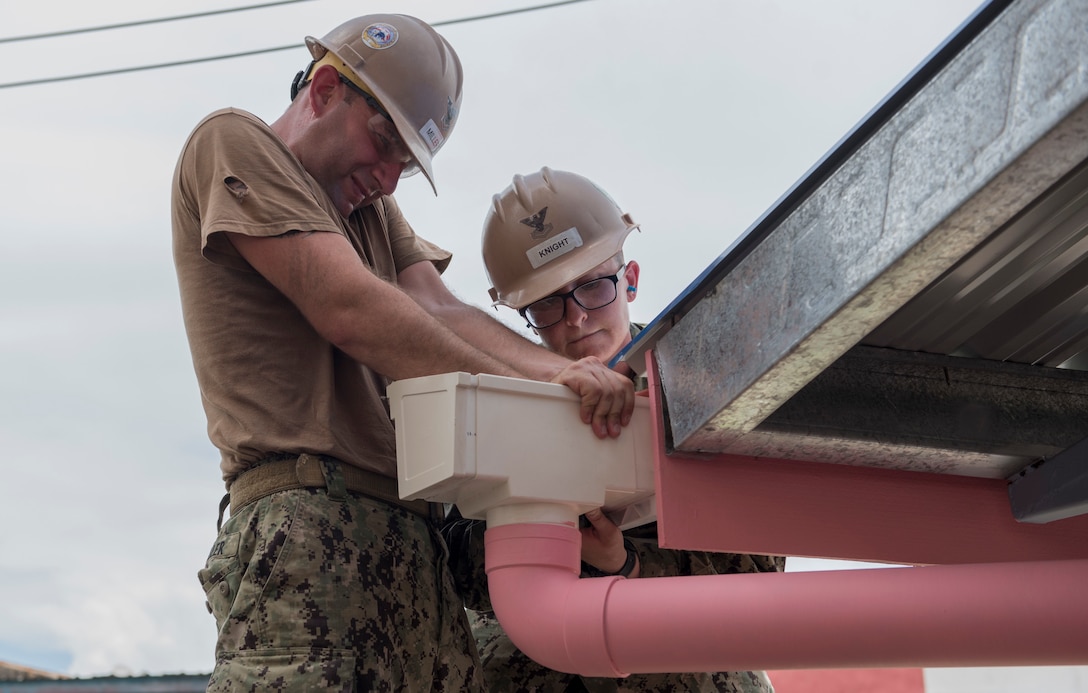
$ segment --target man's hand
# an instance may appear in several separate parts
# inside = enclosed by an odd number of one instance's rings
[[[599,438],[618,437],[622,428],[630,422],[634,407],[634,392],[631,380],[611,369],[599,359],[591,356],[574,361],[551,380],[553,382],[565,385],[581,397],[581,418],[584,423],[591,424],[594,432]]]

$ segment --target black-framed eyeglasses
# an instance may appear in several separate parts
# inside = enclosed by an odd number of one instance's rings
[[[337,68],[338,79],[356,94],[362,97],[367,105],[378,114],[379,118],[373,118],[368,121],[368,128],[376,139],[375,143],[379,156],[383,160],[397,163],[403,165],[399,176],[403,178],[412,175],[419,170],[419,166],[401,137],[390,114],[374,96],[354,82]],[[309,83],[311,74],[318,61],[311,61],[306,69],[297,73],[291,87],[291,100],[294,101],[301,89]]]
[[[365,101],[381,118],[368,121],[368,129],[377,139],[376,145],[379,155],[384,160],[398,163],[404,166],[400,177],[405,177],[415,172],[416,167],[414,159],[401,138],[390,115],[381,105],[376,98],[360,87],[342,73],[338,72],[340,81],[359,95],[363,97]]]
[[[617,273],[585,282],[568,292],[554,294],[534,302],[519,310],[519,314],[527,321],[528,326],[537,329],[543,329],[559,323],[565,316],[567,299],[571,298],[582,308],[587,311],[603,308],[616,300],[618,292],[617,285],[625,267],[621,267]]]
[[[379,103],[375,97],[360,87],[342,73],[338,71],[338,75],[341,82],[363,98],[370,107],[390,122],[394,121],[386,109]]]
[[[336,70],[340,81],[362,97],[369,106],[390,122],[394,122],[388,112],[373,95],[357,85],[341,72]],[[291,86],[291,99],[293,102],[300,90],[310,82],[311,74],[317,61],[310,62],[306,69],[298,72]]]

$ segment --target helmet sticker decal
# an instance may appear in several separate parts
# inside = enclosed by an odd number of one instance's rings
[[[419,133],[429,147],[432,154],[442,145],[444,138],[433,119],[429,119],[425,125],[419,131]]]
[[[532,228],[530,235],[535,239],[544,238],[552,229],[552,224],[545,224],[544,219],[549,208],[543,207],[536,213],[519,221],[521,223]]]
[[[386,23],[375,23],[366,27],[362,32],[361,39],[366,45],[375,50],[383,50],[391,47],[397,42],[398,36],[397,29],[391,25]]]
[[[528,250],[526,255],[533,269],[538,269],[543,265],[556,259],[583,245],[582,239],[576,227],[571,228],[554,237],[547,240]]]
[[[443,116],[442,121],[444,128],[448,131],[458,112],[451,98],[447,96],[447,103],[446,114]]]

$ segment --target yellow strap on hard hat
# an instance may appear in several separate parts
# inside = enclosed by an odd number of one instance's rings
[[[327,51],[321,59],[312,63],[304,82],[309,82],[314,72],[320,67],[327,64],[332,66],[342,75],[350,81],[361,90],[377,101],[370,89],[364,85],[356,73],[343,61],[331,51]]]

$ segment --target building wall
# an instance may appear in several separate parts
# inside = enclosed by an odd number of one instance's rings
[[[777,693],[1088,693],[1088,666],[1074,667],[939,668],[915,669],[859,669],[785,670],[768,672]]]
[[[930,693],[926,690],[922,669],[827,669],[825,670],[784,670],[767,672],[777,693]]]
[[[925,669],[924,673],[926,693],[1088,693],[1088,666],[1073,667],[1030,667]]]

